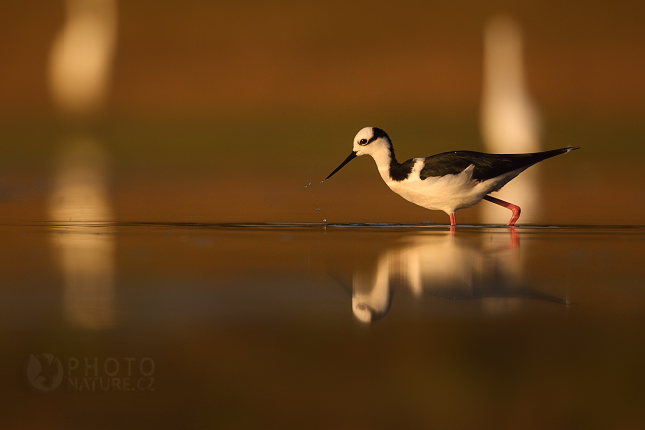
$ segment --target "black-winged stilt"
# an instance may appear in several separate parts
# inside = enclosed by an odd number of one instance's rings
[[[445,211],[450,217],[451,226],[456,226],[455,213],[459,209],[471,207],[483,199],[510,209],[513,214],[507,226],[513,226],[520,215],[520,207],[493,197],[488,194],[497,191],[527,168],[543,160],[578,148],[570,147],[535,153],[521,154],[490,154],[471,151],[455,151],[438,154],[427,158],[414,158],[401,163],[396,160],[392,143],[388,135],[381,129],[374,127],[366,127],[359,131],[354,140],[352,153],[325,179],[328,179],[357,156],[368,155],[372,156],[385,183],[396,193],[411,202],[428,209]]]

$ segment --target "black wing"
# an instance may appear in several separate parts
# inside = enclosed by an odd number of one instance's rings
[[[522,154],[490,154],[471,151],[456,151],[443,153],[432,156],[425,159],[425,164],[420,173],[421,180],[431,177],[438,177],[450,174],[456,174],[460,173],[471,165],[474,165],[473,178],[478,181],[482,181],[497,177],[504,174],[521,168],[525,168],[544,160],[560,154],[565,153],[578,148],[569,147],[542,152]]]

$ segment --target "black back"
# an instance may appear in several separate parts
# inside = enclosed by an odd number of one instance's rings
[[[521,168],[525,168],[551,157],[579,148],[563,148],[538,153],[518,154],[490,154],[471,151],[456,151],[443,153],[432,156],[425,159],[425,164],[420,173],[420,179],[425,179],[429,177],[438,177],[450,174],[457,174],[461,172],[471,165],[474,165],[473,179],[480,181],[484,181]]]

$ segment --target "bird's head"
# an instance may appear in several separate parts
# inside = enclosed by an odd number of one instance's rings
[[[374,127],[365,127],[358,132],[353,141],[353,150],[343,163],[334,170],[326,179],[328,179],[353,159],[358,156],[367,155],[372,155],[384,151],[391,151],[392,144],[389,137],[386,132],[381,129]]]
[[[391,142],[389,137],[386,132],[381,129],[373,127],[365,127],[358,132],[354,139],[353,146],[353,150],[357,156],[373,154],[384,149],[389,150],[391,146]]]

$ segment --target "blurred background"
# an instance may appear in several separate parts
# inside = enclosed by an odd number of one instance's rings
[[[367,125],[384,128],[392,137],[400,160],[458,149],[511,153],[581,145],[582,150],[549,161],[527,173],[527,192],[512,190],[504,196],[525,209],[519,223],[608,224],[640,224],[645,214],[643,167],[645,131],[645,5],[641,2],[474,1],[445,3],[412,1],[292,2],[131,1],[91,0],[3,2],[0,6],[0,217],[5,221],[58,219],[84,217],[125,221],[190,221],[421,222],[447,223],[446,214],[420,209],[388,191],[370,160],[361,157],[324,185],[320,182],[348,155],[355,132]],[[102,196],[89,213],[72,215],[54,202],[73,199],[70,169],[92,184],[85,196]],[[508,211],[485,213],[486,202],[459,213],[458,222],[507,222]]]
[[[0,346],[0,403],[6,406],[1,428],[303,428],[427,428],[429,423],[442,428],[642,428],[645,375],[643,228],[592,228],[587,225],[642,226],[645,215],[645,25],[645,2],[553,1],[422,2],[418,1],[235,2],[147,0],[35,0],[0,2]],[[328,181],[321,181],[351,152],[353,135],[364,126],[377,126],[389,132],[400,160],[460,149],[500,153],[540,151],[572,145],[583,149],[548,161],[525,172],[497,195],[524,208],[519,224],[580,225],[572,228],[461,228],[452,236],[446,227],[448,215],[415,206],[388,190],[368,156],[356,160]],[[44,372],[44,353],[62,359],[151,358],[155,364],[155,392],[77,392],[63,386],[54,393],[33,392],[22,373],[27,362]],[[485,202],[457,213],[457,223],[506,224],[509,212]],[[426,223],[423,227],[322,225],[240,227],[213,223],[320,222]]]

